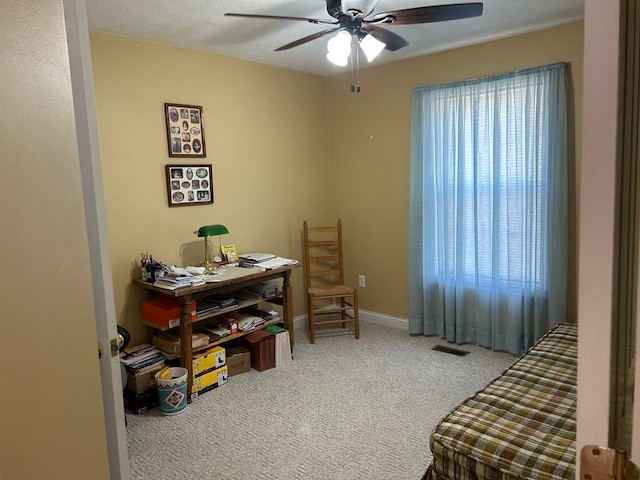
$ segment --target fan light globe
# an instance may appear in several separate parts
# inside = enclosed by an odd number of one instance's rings
[[[329,61],[334,64],[338,66],[347,66],[348,62],[348,55],[346,56],[342,56],[338,54],[332,52],[328,52],[326,56]]]
[[[346,30],[341,30],[327,42],[328,53],[327,54],[327,59],[338,66],[346,66],[347,64],[348,58],[351,52],[351,36]]]
[[[360,41],[360,47],[365,54],[369,63],[373,61],[387,45],[383,42],[379,41],[370,34],[368,34]]]

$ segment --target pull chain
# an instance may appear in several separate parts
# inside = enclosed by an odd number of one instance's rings
[[[360,93],[359,74],[359,48],[357,37],[353,36],[352,46],[356,47],[351,50],[355,52],[355,61],[353,54],[349,56],[349,60],[351,72],[351,77],[352,79],[350,88],[352,93]]]
[[[356,88],[356,93],[360,93],[360,89],[359,76],[360,73],[359,68],[359,49],[357,43],[357,39],[356,41],[356,47],[355,51],[356,55],[356,81],[357,85]]]

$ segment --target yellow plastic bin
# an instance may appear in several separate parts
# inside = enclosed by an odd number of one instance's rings
[[[182,412],[187,407],[187,378],[188,372],[186,368],[180,367],[170,367],[171,379],[163,379],[158,376],[162,371],[157,372],[155,375],[159,400],[159,404],[162,414],[167,415],[174,415]]]

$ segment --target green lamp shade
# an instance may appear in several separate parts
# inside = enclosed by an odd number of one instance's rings
[[[213,225],[209,225],[200,227],[198,231],[196,232],[198,237],[204,237],[215,236],[229,233],[228,229],[224,225],[218,224]]]

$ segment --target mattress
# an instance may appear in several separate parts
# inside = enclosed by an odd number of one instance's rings
[[[501,375],[462,403],[444,417],[431,434],[430,440],[433,462],[424,476],[433,480],[498,479],[575,479],[575,438],[577,341],[577,325],[563,323],[554,327]]]

